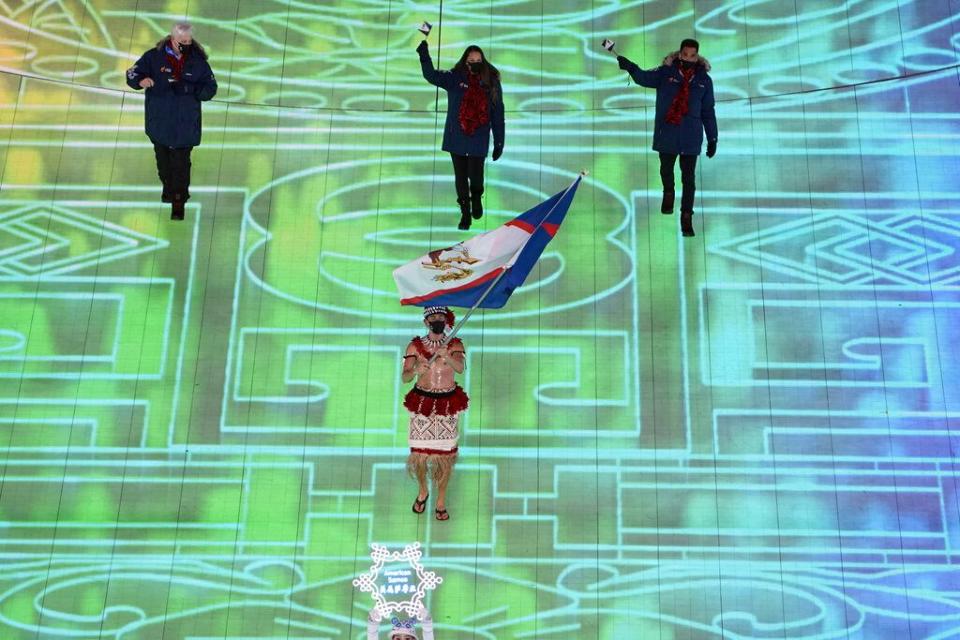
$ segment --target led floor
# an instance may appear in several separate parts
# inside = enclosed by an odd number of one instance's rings
[[[960,452],[960,74],[960,5],[956,0],[773,2],[447,0],[441,5],[388,0],[307,1],[0,0],[0,639],[361,639],[372,600],[351,582],[370,567],[370,546],[422,544],[424,567],[444,580],[427,598],[439,639],[950,638],[960,635],[958,456]],[[487,165],[486,217],[473,230],[488,230],[565,187],[580,168],[590,170],[559,233],[530,279],[503,310],[481,312],[466,325],[468,410],[445,523],[409,512],[417,488],[405,474],[406,426],[398,358],[421,326],[417,309],[400,307],[390,273],[396,265],[460,240],[450,158],[439,150],[446,98],[422,79],[415,50],[421,20],[434,22],[431,53],[447,69],[468,43],[479,43],[502,72],[508,123],[504,157]],[[680,238],[677,216],[661,216],[657,156],[650,150],[654,92],[631,84],[599,42],[613,37],[620,52],[649,68],[690,35],[713,64],[720,135],[717,157],[699,159],[696,238]],[[208,51],[221,91],[204,109],[203,144],[194,151],[192,193],[185,222],[170,222],[143,127],[143,97],[125,87],[124,71],[185,15]]]

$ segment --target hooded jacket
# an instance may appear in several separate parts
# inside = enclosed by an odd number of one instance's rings
[[[448,97],[447,113],[442,144],[442,150],[458,155],[467,156],[486,157],[492,131],[495,147],[503,148],[505,135],[504,110],[502,99],[496,101],[488,98],[489,123],[481,126],[471,135],[467,135],[461,128],[459,122],[460,105],[468,87],[468,79],[465,73],[458,71],[443,71],[435,69],[427,47],[422,46],[418,49],[423,77],[432,84],[447,91]],[[486,92],[487,88],[481,83]]]
[[[654,151],[673,154],[700,155],[704,133],[708,140],[717,140],[718,136],[713,85],[708,73],[711,67],[707,59],[699,55],[696,64],[696,70],[690,82],[688,111],[677,126],[666,122],[666,115],[683,82],[683,77],[680,69],[679,50],[666,55],[660,67],[650,70],[642,70],[633,62],[622,56],[617,56],[621,69],[626,70],[636,84],[657,90],[653,146]]]
[[[153,143],[173,148],[187,148],[199,145],[201,140],[202,121],[200,103],[211,99],[216,95],[218,86],[204,52],[196,46],[187,54],[180,81],[175,81],[173,70],[168,62],[166,48],[170,43],[169,37],[143,55],[126,73],[127,85],[136,90],[141,90],[140,81],[149,77],[154,81],[154,86],[145,90],[145,132]]]

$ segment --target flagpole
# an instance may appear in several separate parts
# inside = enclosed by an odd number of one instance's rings
[[[456,324],[450,334],[446,336],[440,347],[444,347],[452,341],[466,321],[486,298],[503,277],[509,271],[509,267],[502,270],[477,301],[464,315]],[[564,191],[550,210],[543,217],[531,233],[531,238],[542,226],[547,219],[577,182],[589,173],[585,170],[581,170],[575,180]],[[438,358],[436,353],[428,361],[429,366]],[[517,252],[522,251],[523,247],[517,250]]]

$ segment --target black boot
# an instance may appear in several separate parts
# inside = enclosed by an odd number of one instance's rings
[[[463,230],[469,230],[471,223],[471,217],[470,200],[463,198],[457,200],[460,207],[461,215],[460,220],[458,225],[458,229]]]
[[[666,189],[663,193],[663,197],[661,205],[661,214],[673,214],[674,205],[675,201],[675,192],[672,190],[668,191]]]
[[[184,220],[184,206],[185,202],[183,196],[180,194],[175,194],[172,199],[171,216],[171,220]]]
[[[694,229],[692,223],[693,210],[689,211],[681,211],[680,223],[682,235],[685,237],[694,237],[695,235]]]
[[[694,181],[685,179],[682,187],[680,208],[681,214],[685,211],[689,212],[691,216],[693,214],[696,189]]]
[[[478,220],[483,217],[482,191],[478,192],[473,192],[471,196],[472,216],[473,219]]]

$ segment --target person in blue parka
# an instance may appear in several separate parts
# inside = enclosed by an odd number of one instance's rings
[[[191,150],[201,142],[201,102],[210,100],[217,94],[217,83],[207,59],[207,55],[200,43],[193,39],[192,26],[187,23],[176,23],[169,35],[148,51],[126,72],[126,82],[132,89],[145,89],[145,130],[154,147],[159,177],[163,186],[162,201],[172,204],[171,219],[182,220],[184,216],[184,204],[189,197]]]
[[[465,230],[470,228],[471,220],[483,217],[482,196],[484,190],[484,163],[489,148],[491,131],[493,135],[493,161],[498,160],[504,149],[504,109],[499,71],[487,60],[481,48],[475,45],[468,46],[451,71],[441,71],[434,68],[426,40],[417,47],[424,79],[448,92],[448,102],[442,149],[450,153],[454,168],[457,198],[461,214],[458,229]]]
[[[714,107],[715,102],[709,62],[699,54],[699,43],[692,39],[684,39],[679,50],[668,55],[657,69],[642,70],[633,62],[622,56],[616,56],[620,67],[627,72],[636,84],[657,90],[653,149],[659,153],[663,196],[661,212],[665,214],[673,213],[675,194],[674,168],[678,155],[680,159],[682,190],[681,199],[681,228],[683,236],[694,236],[692,220],[696,181],[694,177],[705,131],[707,140],[707,157],[712,158],[716,154],[718,133]]]

